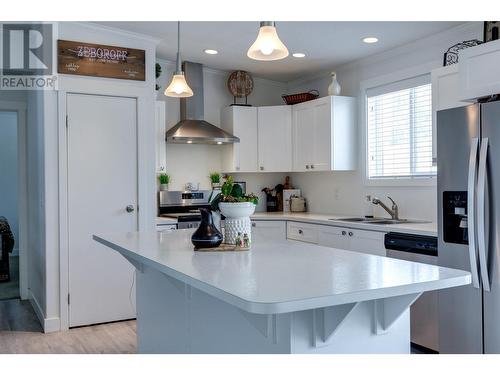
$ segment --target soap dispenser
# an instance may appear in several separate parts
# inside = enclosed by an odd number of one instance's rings
[[[364,217],[367,218],[373,218],[374,216],[373,211],[372,196],[370,195],[366,195],[364,198],[363,211],[364,209]]]

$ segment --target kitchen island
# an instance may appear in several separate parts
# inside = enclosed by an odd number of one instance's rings
[[[461,286],[472,282],[468,272],[318,246],[292,241],[271,241],[263,243],[254,243],[250,251],[234,252],[194,252],[190,239],[193,229],[168,232],[147,232],[95,235],[94,239],[120,253],[137,268],[137,323],[138,349],[140,353],[410,353],[410,333],[409,306],[425,291]]]

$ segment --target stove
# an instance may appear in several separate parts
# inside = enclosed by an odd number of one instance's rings
[[[198,208],[210,208],[209,200],[212,190],[198,190],[196,191],[160,191],[159,196],[159,216],[164,217],[168,217],[177,219],[178,223],[177,225],[178,229],[194,228],[198,227],[201,220],[201,215]]]

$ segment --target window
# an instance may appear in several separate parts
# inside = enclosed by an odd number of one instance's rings
[[[369,179],[386,179],[428,177],[436,175],[436,168],[432,162],[432,123],[431,86],[429,76],[426,75],[367,90],[367,175]]]

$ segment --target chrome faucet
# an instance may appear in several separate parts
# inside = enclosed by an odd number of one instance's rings
[[[392,198],[388,196],[387,198],[392,202],[392,209],[389,209],[379,198],[375,197],[373,198],[372,203],[376,205],[380,205],[391,217],[394,221],[399,219],[398,208],[397,204],[395,202]]]

